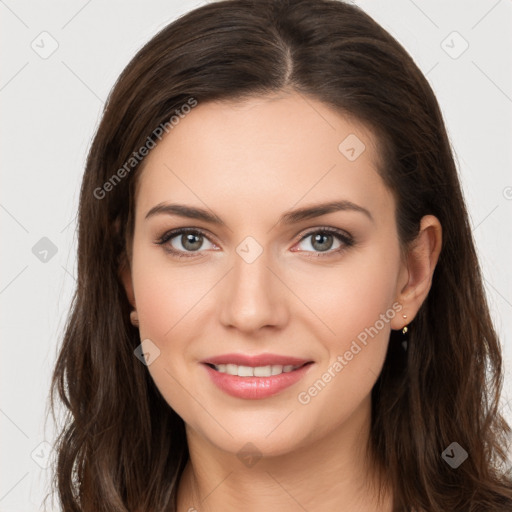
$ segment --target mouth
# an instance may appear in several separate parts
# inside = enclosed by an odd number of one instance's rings
[[[213,384],[222,391],[237,398],[254,400],[267,398],[277,394],[300,381],[314,365],[314,361],[305,359],[269,354],[263,354],[255,356],[250,356],[239,354],[228,354],[211,358],[201,362]]]
[[[314,363],[311,361],[298,365],[281,365],[251,366],[231,364],[220,364],[216,365],[211,363],[204,363],[217,372],[233,376],[246,377],[269,377],[279,375],[283,373],[289,373],[308,365],[313,364]]]

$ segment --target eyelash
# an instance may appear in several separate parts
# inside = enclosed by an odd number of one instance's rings
[[[336,254],[340,254],[350,247],[354,245],[354,240],[351,235],[339,229],[328,227],[321,227],[306,233],[297,243],[301,242],[310,236],[318,233],[335,235],[343,244],[342,246],[337,249],[323,252],[317,252],[315,256],[307,256],[310,257],[327,257]],[[165,233],[160,237],[159,237],[155,243],[162,246],[178,235],[189,234],[198,234],[203,236],[208,239],[207,235],[203,230],[196,228],[180,228]],[[196,256],[199,251],[187,253],[183,251],[175,250],[169,246],[164,248],[165,251],[178,258],[186,258]]]

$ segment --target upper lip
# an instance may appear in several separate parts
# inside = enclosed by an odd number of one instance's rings
[[[310,360],[294,357],[282,355],[266,353],[255,355],[250,355],[231,353],[208,358],[202,361],[202,363],[215,365],[224,364],[234,364],[240,366],[249,366],[253,367],[275,365],[286,365],[299,366],[312,361]]]

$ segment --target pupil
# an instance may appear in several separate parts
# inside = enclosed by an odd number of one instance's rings
[[[325,244],[325,239],[332,239],[332,235],[326,234],[317,234],[314,238],[313,246],[317,241],[318,243],[319,241],[321,246]],[[326,250],[330,248],[329,245],[332,245],[327,243],[328,247],[321,247],[318,249],[322,250]],[[320,242],[324,238],[324,242]]]
[[[187,234],[183,236],[185,237],[185,243],[182,242],[184,247],[189,249],[190,250],[196,250],[200,248],[201,242],[199,241],[198,243],[199,236],[192,234]],[[187,247],[187,243],[192,245],[192,247]],[[194,239],[196,239],[195,243],[194,244]]]

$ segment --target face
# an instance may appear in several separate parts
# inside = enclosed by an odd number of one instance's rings
[[[140,334],[153,358],[148,370],[166,401],[184,420],[188,429],[221,449],[234,453],[250,441],[265,455],[284,454],[339,430],[369,406],[370,392],[382,368],[391,329],[404,325],[397,298],[405,279],[396,227],[394,198],[377,172],[379,158],[372,132],[313,99],[292,93],[243,101],[198,104],[149,154],[138,183],[131,269],[125,280],[128,295],[138,314]],[[328,203],[336,203],[339,207],[296,216],[292,212]],[[171,204],[205,211],[212,219],[181,214]]]

